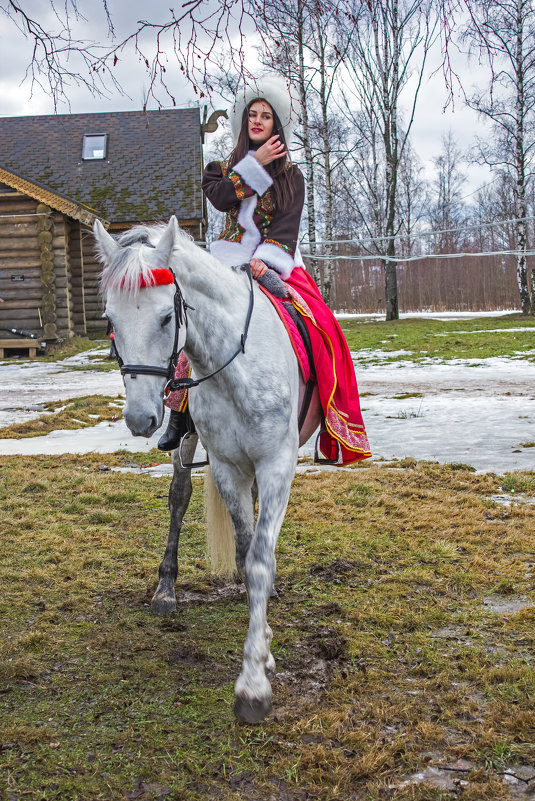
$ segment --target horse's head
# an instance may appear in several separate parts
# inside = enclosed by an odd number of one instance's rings
[[[137,364],[160,369],[163,373],[137,372],[127,369],[124,374],[126,401],[123,414],[128,428],[134,436],[150,437],[163,421],[163,391],[167,380],[164,373],[168,367],[175,339],[175,287],[170,274],[164,269],[169,267],[176,237],[179,232],[176,218],[172,217],[168,226],[136,227],[116,239],[107,232],[98,220],[94,224],[94,232],[99,256],[104,266],[100,283],[106,306],[105,313],[113,328],[115,346],[121,361],[128,369]]]

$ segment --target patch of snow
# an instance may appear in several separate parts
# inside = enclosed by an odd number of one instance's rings
[[[34,419],[44,413],[37,405],[48,402],[69,400],[74,397],[93,395],[124,395],[124,387],[119,370],[107,371],[79,371],[66,369],[75,357],[71,357],[71,361],[49,362],[3,363],[0,372],[0,426],[5,426]]]
[[[124,473],[131,473],[149,475],[152,477],[159,478],[164,477],[171,478],[173,474],[173,464],[171,462],[148,466],[114,467],[109,468],[113,471]],[[192,477],[199,477],[203,475],[204,471],[204,467],[197,467],[192,469],[191,473]],[[197,455],[201,458],[201,452]]]
[[[66,358],[62,362],[63,365],[71,365],[75,366],[86,365],[90,365],[96,361],[101,362],[103,358],[107,356],[110,350],[109,345],[105,346],[100,345],[100,346],[87,351],[82,352]]]
[[[123,419],[112,423],[104,421],[94,426],[73,430],[56,430],[44,436],[19,439],[0,439],[0,455],[23,455],[46,454],[58,455],[64,453],[84,454],[89,453],[112,453],[119,450],[125,450],[129,452],[145,452],[157,447],[157,443],[163,429],[158,431],[149,439],[141,437],[133,437],[127,428]]]
[[[479,360],[456,360],[440,363],[430,360],[423,363],[403,362],[375,364],[363,363],[361,352],[354,355],[364,418],[374,458],[378,462],[412,457],[444,463],[459,462],[471,465],[479,471],[503,472],[535,469],[535,449],[522,447],[522,443],[535,442],[535,363],[507,358],[495,358]],[[43,413],[40,403],[94,394],[125,395],[119,370],[107,372],[69,370],[65,363],[17,362],[2,365],[0,372],[0,426],[35,418]],[[73,453],[107,453],[122,449],[132,452],[154,449],[166,424],[149,439],[132,437],[122,419],[115,422],[105,422],[73,431],[56,431],[45,436],[21,439],[0,439],[0,454]],[[301,458],[310,460],[313,454],[314,437],[300,451]],[[418,393],[418,397],[396,397],[408,393]],[[302,470],[318,469],[308,464],[298,468]]]
[[[411,355],[415,352],[408,350],[395,350],[389,351],[377,349],[363,349],[351,353],[354,360],[358,359],[359,363],[365,363],[371,361],[377,362],[378,361],[386,361],[396,359],[400,356],[406,356]]]
[[[535,497],[528,496],[523,493],[519,493],[514,495],[504,494],[500,494],[489,496],[489,500],[493,501],[494,503],[508,507],[516,503],[525,503],[528,505],[535,505]]]
[[[533,448],[521,448],[520,443],[535,440],[535,363],[493,357],[474,364],[474,360],[457,360],[443,364],[425,365],[402,363],[395,365],[357,365],[356,369],[364,420],[375,461],[401,459],[407,457],[444,463],[460,462],[473,466],[477,471],[502,473],[512,470],[535,470],[535,453]],[[415,391],[422,397],[397,399],[393,396]],[[312,455],[313,440],[300,450],[301,455]]]

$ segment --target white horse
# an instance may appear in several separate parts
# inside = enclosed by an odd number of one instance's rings
[[[271,688],[268,676],[276,668],[270,649],[272,634],[266,618],[267,604],[275,579],[275,547],[286,509],[300,442],[305,442],[318,426],[321,412],[316,394],[299,436],[298,413],[303,390],[296,358],[286,332],[272,304],[240,268],[227,267],[192,242],[172,217],[167,226],[136,227],[115,241],[97,221],[94,232],[104,268],[100,282],[106,303],[106,315],[113,325],[116,348],[122,360],[126,391],[125,420],[132,434],[148,438],[161,425],[164,411],[163,396],[173,347],[182,345],[192,367],[192,378],[206,380],[189,390],[189,408],[199,436],[208,454],[213,479],[233,522],[236,566],[247,589],[250,617],[242,667],[235,686],[235,714],[249,723],[261,721],[271,709]],[[160,569],[160,583],[153,600],[153,607],[162,612],[173,608],[178,532],[191,490],[189,471],[180,469],[174,457],[175,473],[170,494],[171,527],[167,551]],[[158,268],[171,268],[177,284],[151,286],[151,270]],[[259,505],[255,527],[252,488],[256,479]],[[254,305],[247,337],[246,321],[252,298]],[[187,325],[180,326],[182,313],[187,314]],[[247,338],[244,348],[240,348],[243,333]],[[237,353],[227,366],[220,368]]]

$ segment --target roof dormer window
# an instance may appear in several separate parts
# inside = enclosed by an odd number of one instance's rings
[[[91,134],[83,136],[82,160],[102,160],[106,159],[107,153],[107,134]]]

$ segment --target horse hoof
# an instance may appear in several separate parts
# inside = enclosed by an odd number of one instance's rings
[[[271,699],[258,700],[260,699],[249,700],[240,697],[236,697],[234,708],[234,712],[237,718],[244,723],[252,725],[260,723],[272,710],[272,706]]]
[[[176,612],[177,607],[175,598],[153,597],[151,604],[151,612],[156,614],[163,615],[167,615]]]

